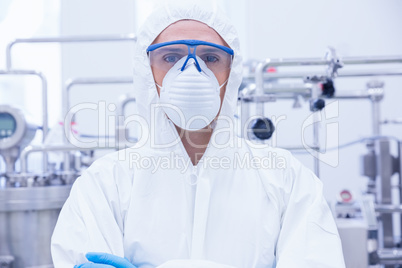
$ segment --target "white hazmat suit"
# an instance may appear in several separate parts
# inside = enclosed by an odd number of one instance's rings
[[[236,137],[231,124],[236,108],[238,90],[242,77],[242,65],[237,34],[232,26],[215,6],[208,6],[182,1],[180,5],[166,5],[154,11],[138,34],[138,40],[135,46],[134,71],[134,83],[139,113],[143,121],[142,137],[135,146],[106,156],[98,160],[77,179],[61,212],[52,239],[52,254],[55,267],[69,267],[86,262],[85,253],[90,252],[105,252],[125,257],[138,268],[165,267],[192,267],[187,265],[192,259],[196,267],[201,267],[199,260],[204,260],[215,265],[207,267],[266,268],[271,267],[285,268],[344,267],[341,245],[336,226],[322,193],[322,183],[287,151],[268,147],[257,148]],[[204,23],[215,30],[235,52],[224,99],[211,141],[201,160],[196,166],[192,165],[174,126],[161,109],[155,107],[159,100],[146,51],[155,38],[169,25],[183,19],[197,20]],[[176,266],[173,260],[178,260]]]

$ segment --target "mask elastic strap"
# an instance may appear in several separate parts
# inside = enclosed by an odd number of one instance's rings
[[[229,78],[223,83],[223,84],[219,86],[219,90],[220,89],[227,83]]]

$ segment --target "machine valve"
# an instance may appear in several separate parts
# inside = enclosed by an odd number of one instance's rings
[[[267,118],[259,118],[252,122],[252,128],[251,126],[252,131],[255,136],[256,137],[261,140],[267,140],[271,137],[275,130],[275,128],[271,120]]]
[[[321,99],[312,99],[314,100],[310,100],[310,110],[313,111],[313,112],[322,110],[325,106],[325,100]]]
[[[328,78],[327,78],[326,82],[322,83],[322,95],[327,97],[330,98],[334,96],[335,90],[334,84],[332,79]]]

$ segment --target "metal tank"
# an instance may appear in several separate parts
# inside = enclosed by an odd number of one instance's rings
[[[68,196],[72,185],[66,185],[64,186],[30,187],[12,188],[0,189],[0,267],[11,267],[16,268],[25,267],[38,268],[53,267],[50,251],[50,246],[51,236],[53,231],[61,208]]]
[[[61,208],[69,194],[72,185],[63,176],[47,172],[40,175],[28,174],[26,168],[26,160],[28,153],[34,151],[30,146],[25,148],[32,140],[38,127],[30,122],[21,109],[8,105],[0,105],[0,152],[5,164],[4,173],[0,175],[0,267],[24,268],[29,267],[53,267],[50,252],[50,240]],[[19,158],[22,172],[17,173],[15,164]]]

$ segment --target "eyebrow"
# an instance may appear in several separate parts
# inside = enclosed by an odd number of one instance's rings
[[[197,52],[204,53],[210,53],[225,54],[225,53],[226,52],[218,48],[204,47],[197,47]],[[228,56],[231,55],[226,53]]]
[[[171,48],[164,47],[157,49],[153,51],[150,51],[157,54],[172,52],[174,53],[174,52],[178,53],[182,52],[180,53],[188,53],[187,48]]]

